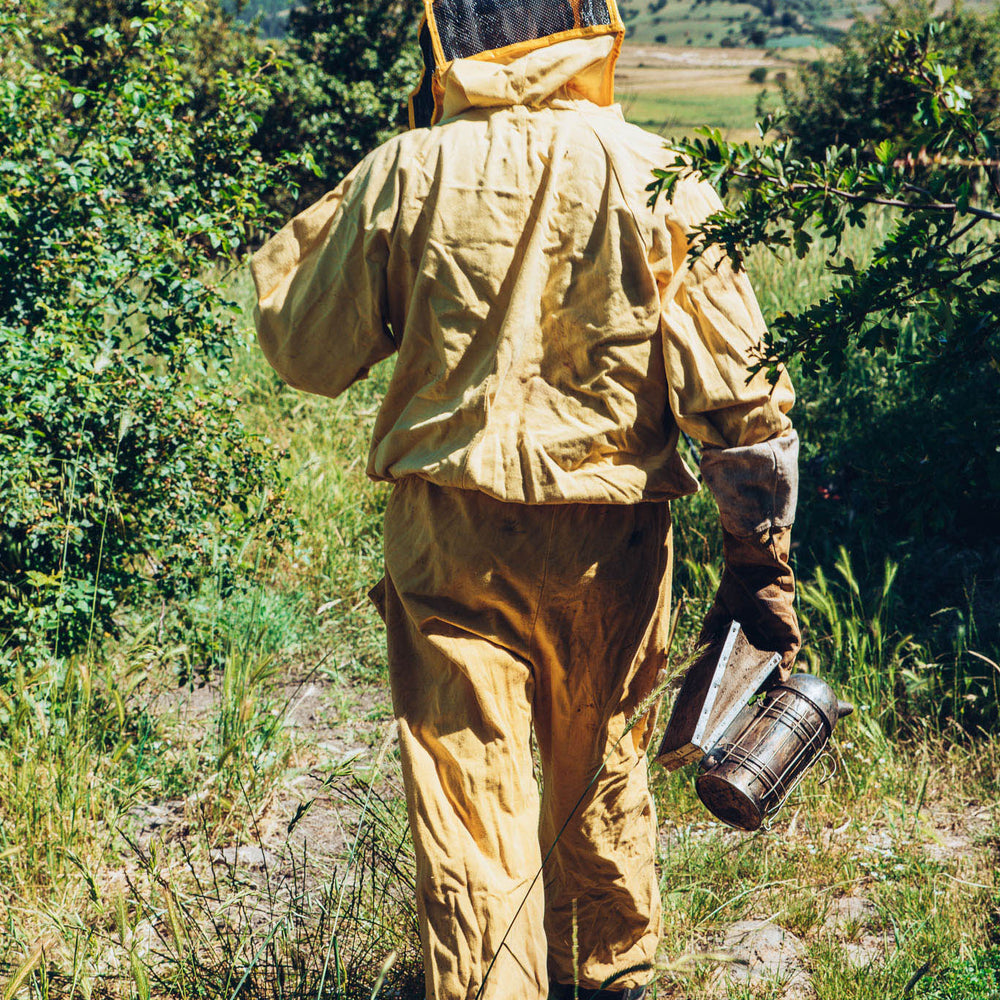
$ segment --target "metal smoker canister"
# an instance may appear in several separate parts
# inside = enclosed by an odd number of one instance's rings
[[[837,699],[829,685],[811,674],[798,673],[768,690],[760,702],[746,707],[725,732],[715,747],[703,758],[695,789],[703,803],[721,822],[748,831],[757,829],[765,819],[779,809],[795,786],[825,748],[837,720],[853,711],[853,705]]]

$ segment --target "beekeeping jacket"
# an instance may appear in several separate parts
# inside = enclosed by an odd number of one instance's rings
[[[630,503],[679,497],[698,488],[677,452],[678,431],[715,448],[753,445],[788,434],[792,389],[784,374],[773,388],[763,374],[746,381],[765,327],[747,277],[714,252],[691,261],[688,233],[720,206],[711,186],[693,179],[680,182],[672,202],[647,205],[652,170],[671,158],[661,139],[626,123],[612,100],[612,66],[621,40],[616,34],[598,34],[447,62],[437,76],[435,116],[442,125],[408,131],[370,153],[337,188],[288,224],[253,260],[260,341],[271,365],[293,386],[334,397],[380,360],[398,351],[395,369],[376,422],[367,465],[373,479],[392,480],[411,475],[521,503],[594,502]]]
[[[413,98],[414,128],[369,153],[337,188],[288,224],[253,259],[259,339],[270,363],[292,386],[334,397],[394,352],[395,367],[375,422],[367,473],[397,485],[386,516],[386,578],[382,601],[389,632],[389,664],[417,863],[417,887],[429,997],[546,997],[547,978],[595,987],[612,974],[618,989],[648,980],[660,926],[653,811],[644,776],[650,721],[628,728],[662,665],[670,563],[668,500],[693,492],[698,483],[677,452],[681,430],[704,446],[703,473],[719,499],[729,554],[752,565],[727,590],[730,605],[744,598],[769,623],[791,608],[786,533],[794,512],[795,436],[787,415],[794,395],[784,372],[774,385],[750,372],[765,327],[748,279],[717,251],[691,255],[691,231],[721,206],[712,188],[694,177],[680,181],[671,200],[648,204],[652,171],[672,158],[660,138],[628,124],[613,101],[613,70],[624,32],[612,0],[488,4],[483,0],[428,2],[422,40],[429,68]],[[546,790],[538,802],[529,741],[532,720],[537,730]]]

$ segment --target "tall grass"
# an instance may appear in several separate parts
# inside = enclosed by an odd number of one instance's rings
[[[405,815],[396,798],[372,787],[380,773],[378,763],[366,783],[356,774],[343,773],[331,778],[357,823],[348,856],[341,860],[311,855],[306,847],[296,848],[288,841],[273,854],[274,845],[250,838],[249,855],[231,849],[224,859],[217,851],[206,867],[185,844],[181,849],[186,866],[169,865],[156,851],[138,853],[139,873],[130,883],[139,919],[156,928],[156,947],[150,950],[149,975],[160,993],[227,1000],[236,996],[283,998],[369,998],[375,989],[412,991],[419,976],[414,949],[416,938],[413,899],[412,855],[407,844]],[[240,860],[258,855],[259,862]]]
[[[79,655],[47,663],[28,676],[19,665],[0,696],[0,719],[3,737],[0,743],[0,883],[13,899],[34,900],[39,892],[56,888],[83,866],[79,857],[106,851],[104,822],[123,816],[154,764],[153,723],[149,715],[133,706],[144,681],[149,658],[148,634],[122,650],[122,655],[99,664]],[[9,908],[4,922],[13,927]]]
[[[0,686],[0,992],[2,998],[151,997],[288,1000],[422,996],[412,891],[413,870],[395,752],[381,724],[388,714],[383,631],[364,594],[381,574],[381,522],[387,490],[364,477],[369,432],[388,371],[384,365],[337,401],[301,396],[281,386],[251,348],[238,366],[247,423],[282,453],[299,534],[259,552],[260,589],[234,592],[211,586],[183,605],[132,609],[129,637],[74,658],[54,658],[30,676],[14,669]],[[768,831],[742,838],[711,823],[693,793],[690,773],[655,774],[653,787],[661,822],[660,873],[666,919],[657,998],[747,996],[747,987],[726,983],[718,954],[725,927],[743,918],[768,916],[804,942],[806,962],[820,1000],[868,1000],[902,994],[916,969],[932,964],[910,993],[931,998],[947,967],[970,981],[989,962],[987,944],[1000,931],[992,873],[1000,750],[994,740],[959,744],[952,724],[974,701],[997,701],[997,671],[966,609],[948,612],[961,626],[941,648],[905,628],[897,565],[889,561],[867,576],[856,553],[837,545],[829,562],[799,560],[804,665],[829,678],[858,709],[843,725],[833,750],[841,771],[827,785],[811,775]],[[721,543],[714,504],[705,492],[674,506],[678,654],[690,649],[719,578]],[[333,733],[361,730],[375,747],[339,759],[286,717],[302,690],[312,683],[329,689]],[[766,308],[791,307],[827,278],[819,251],[795,268],[751,262]],[[933,848],[947,832],[938,813],[962,817],[972,801],[985,810],[978,841],[952,859]],[[831,931],[827,918],[838,898],[855,893],[872,900],[874,914],[847,934]],[[877,959],[860,971],[850,965],[848,945],[871,937],[882,942]],[[305,833],[321,802],[338,835]],[[200,714],[182,707],[201,697]]]
[[[866,598],[855,575],[847,550],[841,547],[834,569],[840,579],[840,587],[832,584],[820,566],[811,581],[800,581],[798,591],[807,638],[801,657],[814,672],[827,674],[845,695],[857,704],[882,741],[898,733],[917,707],[911,694],[911,682],[925,666],[929,654],[908,635],[895,632],[892,621],[892,590],[899,566],[885,562],[882,578]]]

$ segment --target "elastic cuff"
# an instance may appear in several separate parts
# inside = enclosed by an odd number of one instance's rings
[[[738,538],[754,537],[791,526],[794,521],[797,503],[799,438],[793,429],[789,434],[759,444],[721,449],[707,448],[703,451],[700,468],[703,478],[717,502],[723,527]]]

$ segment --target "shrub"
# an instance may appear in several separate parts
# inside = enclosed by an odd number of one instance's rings
[[[283,62],[276,70],[274,97],[255,142],[267,158],[274,159],[287,150],[307,154],[295,177],[298,190],[286,207],[307,205],[336,184],[364,155],[408,124],[407,101],[420,76],[421,59],[416,42],[418,20],[411,5],[400,0],[312,0],[291,10]]]
[[[1000,259],[994,234],[1000,219],[1000,182],[995,167],[1000,138],[992,121],[977,112],[974,97],[943,58],[936,42],[945,28],[932,23],[919,31],[900,31],[889,36],[865,70],[870,79],[896,81],[917,96],[910,134],[920,142],[916,156],[887,136],[868,149],[835,146],[812,158],[795,137],[766,144],[728,144],[715,129],[675,145],[681,154],[653,187],[669,191],[674,179],[692,168],[740,199],[702,225],[699,236],[737,255],[757,244],[776,254],[791,247],[801,262],[821,237],[827,279],[776,305],[760,364],[773,367],[779,358],[794,364],[803,398],[795,419],[808,444],[803,487],[826,502],[804,505],[802,537],[820,560],[844,540],[871,570],[885,554],[903,565],[900,592],[905,601],[909,629],[945,649],[952,716],[974,729],[996,718],[998,691],[990,661],[971,661],[999,643],[997,607],[1000,600],[1000,536],[996,514],[1000,506],[1000,385]],[[785,260],[779,266],[789,277],[801,274],[801,263]]]
[[[30,42],[41,35],[47,4],[26,0],[0,14],[0,275],[0,342],[10,374],[0,391],[0,648],[66,653],[116,628],[114,613],[125,598],[151,591],[167,596],[190,592],[209,571],[232,573],[252,533],[278,517],[276,483],[270,457],[244,432],[226,376],[235,336],[234,309],[216,281],[256,228],[268,223],[261,199],[281,168],[265,166],[249,146],[259,122],[251,109],[267,97],[262,65],[250,59],[242,76],[219,72],[213,81],[218,108],[202,118],[191,109],[192,88],[175,46],[178,36],[193,29],[206,9],[201,3],[149,0],[138,16],[97,26],[87,35],[92,52],[56,36],[38,59]],[[90,57],[106,68],[101,80],[81,71]]]
[[[896,3],[884,3],[880,16],[870,21],[859,17],[839,42],[837,54],[802,67],[795,82],[779,81],[782,103],[787,111],[780,128],[787,135],[796,136],[801,154],[820,159],[828,146],[870,147],[885,139],[919,147],[918,105],[922,96],[921,87],[901,74],[872,73],[871,66],[879,61],[879,53],[898,30],[921,31],[934,19],[934,5],[928,0],[900,0]],[[971,91],[973,113],[987,120],[994,115],[1000,99],[1000,10],[984,17],[955,3],[947,17],[937,21],[936,42],[942,61],[957,68],[959,81]]]

